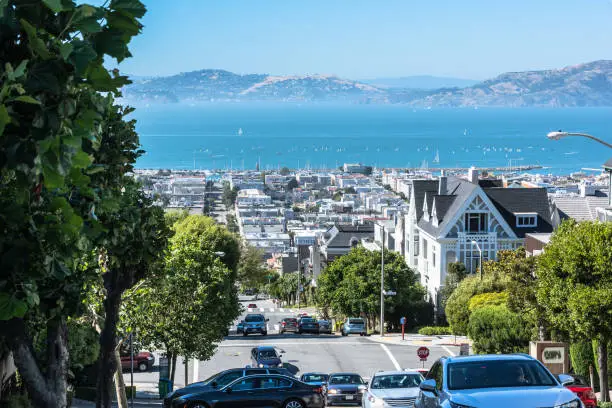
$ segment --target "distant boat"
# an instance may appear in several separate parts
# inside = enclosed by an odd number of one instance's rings
[[[440,162],[439,155],[439,150],[437,150],[436,153],[435,157],[432,162],[432,163],[437,164],[441,163]]]
[[[468,133],[467,129],[464,129],[464,136],[467,136],[467,131]]]
[[[239,128],[237,134],[239,135],[237,136],[242,136],[243,134],[243,129],[241,128]]]

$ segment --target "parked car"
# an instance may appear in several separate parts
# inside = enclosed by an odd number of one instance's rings
[[[331,406],[335,404],[341,404],[362,405],[362,397],[367,388],[364,380],[358,374],[352,373],[335,373],[329,375],[328,381],[326,386],[324,386],[325,406]]]
[[[295,318],[286,318],[279,322],[279,333],[282,334],[289,332],[297,333],[298,331],[298,320]]]
[[[544,407],[567,408],[582,408],[582,403],[578,397],[559,382],[542,363],[530,356],[521,354],[513,355],[484,355],[449,357],[444,357],[435,362],[420,386],[420,391],[415,404],[415,408],[468,407],[478,408],[489,407]],[[560,376],[563,382],[567,381],[566,376]]]
[[[243,336],[247,336],[248,334],[255,333],[259,333],[264,336],[267,335],[267,324],[265,323],[270,320],[265,318],[263,314],[248,314],[245,318],[243,332]]]
[[[250,309],[256,309],[258,308],[256,304],[252,303],[250,304],[248,304],[247,308]]]
[[[423,376],[424,377],[426,376],[429,371],[429,369],[423,368],[416,368],[410,369],[412,368],[406,368],[408,369],[404,369],[404,371],[408,371],[412,372],[413,371],[417,372]]]
[[[327,320],[322,319],[318,321],[319,327],[319,333],[330,334],[332,334],[332,331],[331,322]]]
[[[251,366],[261,368],[282,367],[283,365],[281,360],[282,352],[278,354],[274,347],[270,346],[259,346],[251,349]]]
[[[245,322],[246,321],[242,320],[237,324],[236,329],[236,333],[239,334],[243,334],[244,332]]]
[[[141,352],[134,352],[133,362],[134,366],[134,369],[143,372],[150,370],[153,366],[155,361],[155,357],[152,353],[145,351]],[[121,362],[121,366],[123,370],[127,370],[131,369],[131,360],[129,351],[120,353]]]
[[[186,407],[195,408],[256,407],[308,408],[324,408],[324,402],[321,387],[309,385],[290,377],[279,375],[256,375],[237,379],[223,388],[185,395],[173,400],[171,408],[181,408]]]
[[[203,381],[192,383],[183,388],[178,389],[168,394],[164,399],[163,403],[164,408],[172,408],[172,401],[182,396],[200,392],[208,391],[222,388],[239,378],[247,376],[262,374],[276,374],[285,375],[291,377],[291,375],[286,369],[280,368],[235,368],[220,372],[210,377]]]
[[[342,326],[341,331],[341,335],[346,336],[352,334],[358,334],[362,336],[366,335],[367,333],[366,325],[364,319],[360,318],[348,318]]]
[[[312,385],[323,386],[327,384],[328,378],[329,377],[327,374],[315,372],[311,372],[309,373],[305,373],[300,377],[300,381]]]
[[[564,382],[565,387],[572,391],[580,398],[586,408],[597,408],[597,400],[596,396],[592,387],[590,387],[587,381],[584,377],[577,375],[571,374],[566,376],[566,382]],[[570,382],[569,378],[573,379]]]
[[[416,399],[419,394],[419,385],[424,379],[421,374],[415,371],[383,371],[375,373],[371,379],[366,392],[363,397],[363,402],[362,406],[366,408],[395,407],[413,407]]]
[[[309,317],[303,317],[299,320],[298,327],[298,332],[299,334],[306,333],[310,333],[319,334],[319,324],[317,320],[313,318]]]

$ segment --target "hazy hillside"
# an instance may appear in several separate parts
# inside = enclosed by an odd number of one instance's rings
[[[388,88],[326,75],[278,76],[259,74],[241,75],[222,70],[205,70],[183,73],[173,76],[135,80],[135,83],[124,88],[124,98],[131,103],[168,103],[183,102],[192,103],[224,101],[318,102],[323,101],[334,101],[352,103],[402,103],[417,107],[503,106],[510,107],[541,106],[569,107],[574,106],[612,106],[612,61],[597,61],[589,63],[553,70],[506,73],[492,79],[464,88],[427,89],[424,85],[416,89],[404,85]]]
[[[445,88],[462,88],[474,85],[480,81],[467,79],[448,77],[441,77],[425,75],[420,76],[413,76],[393,78],[379,78],[362,80],[362,82],[382,88],[397,88],[418,89],[427,90]]]

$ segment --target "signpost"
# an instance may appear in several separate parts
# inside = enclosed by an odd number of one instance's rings
[[[428,357],[430,352],[428,348],[423,346],[417,349],[417,355],[420,359],[423,364],[423,368],[424,368],[424,364]]]
[[[402,342],[404,339],[405,331],[406,317],[402,317],[400,320],[400,322],[402,329]]]

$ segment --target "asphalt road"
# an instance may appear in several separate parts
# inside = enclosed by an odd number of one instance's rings
[[[209,361],[189,362],[189,382],[203,380],[220,371],[231,368],[243,367],[250,364],[250,349],[258,345],[272,345],[284,351],[283,360],[285,367],[297,375],[310,371],[333,372],[355,372],[368,379],[376,371],[423,367],[416,354],[417,345],[382,344],[366,337],[354,336],[343,337],[339,335],[278,334],[278,322],[285,317],[295,317],[298,311],[294,309],[279,309],[270,301],[243,300],[245,307],[249,303],[256,303],[258,308],[250,312],[264,313],[268,321],[268,336],[254,335],[244,336],[231,334],[221,343],[216,353]],[[159,375],[157,366],[150,372],[134,374],[134,382],[140,390],[148,389],[155,390]],[[439,357],[453,353],[458,353],[458,349],[451,347],[430,347],[430,356],[425,365],[427,369]],[[175,388],[180,388],[185,384],[184,367],[180,359],[175,376]],[[129,386],[130,374],[125,372],[124,377]],[[238,320],[242,319],[250,311],[246,310]]]

